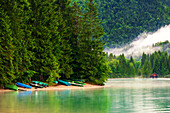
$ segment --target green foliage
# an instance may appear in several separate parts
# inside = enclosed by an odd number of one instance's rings
[[[103,41],[107,43],[105,47],[109,47],[107,48],[118,46],[122,44],[125,44],[131,41],[139,35],[140,33],[145,32],[152,32],[157,30],[161,27],[170,24],[169,12],[170,12],[169,4],[168,0],[161,1],[159,0],[131,0],[95,0],[98,5],[99,9],[99,14],[100,12],[99,18],[102,19],[102,25],[104,29],[105,34],[102,38]],[[84,7],[84,2],[81,0],[77,0],[75,1],[79,2],[82,7]],[[71,0],[74,1],[76,0]]]
[[[170,74],[168,75],[166,75],[165,78],[170,78]]]
[[[168,40],[164,42],[159,42],[154,44],[153,47],[164,45],[170,43]]]
[[[33,77],[36,72],[31,70],[27,71],[24,71],[24,76],[23,74],[22,78],[19,78],[23,81],[22,82],[28,83],[26,82],[31,82],[31,77]]]
[[[141,74],[143,78],[148,78],[150,74],[151,76],[152,73],[151,64],[149,59],[148,57],[145,61],[145,62],[142,67],[141,70]]]
[[[100,39],[104,34],[101,22],[98,18],[97,4],[92,0],[87,1],[85,7],[82,9],[78,6],[76,2],[73,4],[68,0],[39,0],[35,1],[31,0],[26,0],[20,1],[14,0],[12,1],[6,0],[0,2],[0,20],[0,65],[0,86],[13,82],[21,82],[25,83],[31,81],[31,79],[45,81],[51,84],[55,80],[61,77],[63,79],[73,78],[76,79],[85,79],[91,82],[98,84],[102,84],[106,81],[108,76],[107,73],[109,69],[108,65],[106,61],[106,55],[103,51],[104,45]]]
[[[163,52],[159,51],[157,52],[150,54],[152,55],[148,55],[144,53],[143,54],[141,60],[142,61],[134,61],[132,56],[131,58],[130,56],[130,60],[126,59],[123,54],[118,56],[119,58],[119,60],[115,59],[110,60],[110,59],[111,58],[107,57],[108,61],[108,65],[111,71],[110,70],[109,77],[112,78],[127,78],[142,76],[140,77],[146,78],[151,77],[149,76],[153,73],[157,73],[159,76],[160,77],[166,77],[166,75],[170,74],[170,55],[167,54],[167,52]]]
[[[11,26],[9,17],[5,11],[1,8],[0,9],[0,84],[3,88],[7,83],[11,83],[15,78],[14,73],[15,75],[13,63],[14,52],[13,39],[11,35],[12,35],[12,32],[10,28]]]

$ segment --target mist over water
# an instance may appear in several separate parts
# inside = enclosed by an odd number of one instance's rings
[[[147,33],[145,32],[141,34],[133,41],[128,45],[126,45],[121,48],[120,48],[106,49],[103,51],[110,53],[108,54],[112,53],[117,56],[123,53],[124,53],[124,54],[127,58],[131,56],[136,57],[137,57],[141,56],[144,51],[146,54],[150,54],[161,49],[160,47],[153,47],[152,45],[159,42],[163,42],[168,41],[170,42],[170,25],[167,25],[159,29],[155,32],[151,33],[152,32]]]

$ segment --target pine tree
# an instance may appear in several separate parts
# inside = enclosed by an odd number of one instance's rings
[[[168,61],[168,65],[169,73],[170,75],[170,56],[169,54]]]
[[[141,72],[141,73],[144,78],[148,78],[150,74],[151,76],[152,72],[151,63],[149,58],[146,58],[145,62],[142,67]]]
[[[133,63],[131,61],[130,64],[130,77],[135,77],[136,73],[136,70]]]
[[[71,23],[68,24],[72,26],[71,27],[70,29],[72,30],[71,33],[70,43],[70,47],[72,51],[71,58],[72,56],[71,66],[73,70],[73,75],[71,75],[71,78],[79,78],[79,79],[81,78],[81,74],[80,71],[76,71],[79,70],[81,70],[79,60],[81,58],[80,55],[80,44],[81,40],[80,39],[82,36],[83,32],[82,17],[83,15],[82,10],[78,5],[76,2],[74,2],[72,8],[73,9],[71,13],[72,13],[71,17],[72,15]]]
[[[126,73],[124,77],[126,78],[130,77],[131,79],[132,75],[131,68],[130,66],[130,62],[128,60],[126,63]]]
[[[46,80],[49,82],[53,82],[51,81],[58,77],[59,77],[59,74],[58,73],[60,72],[59,67],[60,66],[59,63],[58,58],[56,55],[58,51],[58,47],[60,42],[60,37],[57,35],[59,34],[58,27],[58,21],[59,21],[57,17],[58,15],[55,11],[55,7],[56,7],[53,2],[53,1],[44,0],[40,0],[34,1],[30,0],[31,8],[31,17],[30,21],[32,24],[32,35],[31,33],[33,40],[34,40],[33,45],[31,48],[31,51],[34,52],[34,57],[32,60],[32,70],[36,71],[37,72],[35,78],[36,79],[44,81]],[[57,56],[60,56],[60,52],[59,55]]]
[[[111,54],[110,52],[109,58],[111,61],[114,57],[112,53]]]
[[[115,76],[118,78],[121,78],[122,77],[121,72],[121,71],[118,61],[116,64]]]
[[[127,72],[127,65],[126,67],[127,63],[126,65],[126,59],[124,55],[125,54],[123,54],[119,56],[119,64],[121,72],[121,76],[124,77],[126,76]]]
[[[168,54],[164,52],[163,52],[161,56],[160,61],[161,62],[160,65],[160,73],[162,76],[163,78],[166,74],[167,76],[169,72],[168,67],[168,63],[167,65],[168,61]]]
[[[158,73],[156,74],[160,75],[160,57],[158,53],[155,53],[153,63],[153,73]]]
[[[85,75],[89,80],[99,84],[101,84],[105,81],[107,77],[106,76],[107,69],[106,60],[106,55],[103,51],[104,48],[103,47],[104,45],[100,39],[103,34],[104,34],[103,29],[101,26],[101,22],[98,18],[97,4],[93,1],[95,0],[88,0],[85,5],[84,17],[83,22],[84,25],[83,26],[84,32],[80,40],[81,40],[81,45],[80,43],[81,51],[81,57],[82,59],[80,61],[83,75]]]
[[[15,48],[14,50],[13,63],[15,72],[16,80],[18,81],[27,82],[24,80],[29,78],[25,75],[24,76],[24,71],[25,71],[29,70],[31,66],[31,62],[30,59],[32,55],[32,52],[28,50],[30,48],[28,47],[32,42],[29,37],[31,32],[30,31],[28,28],[27,22],[29,18],[29,2],[27,1],[20,1],[14,0],[10,2],[9,3],[9,0],[1,2],[3,5],[3,7],[6,11],[8,15],[11,22],[11,29],[12,33],[11,35],[13,38],[13,44]]]
[[[130,63],[134,63],[132,64],[135,65],[135,62],[132,56],[130,58]]]
[[[4,87],[7,83],[11,83],[15,78],[14,73],[15,75],[13,63],[14,50],[12,34],[11,28],[10,28],[11,26],[9,17],[5,11],[1,8],[0,9],[0,88],[1,86]],[[1,3],[0,6],[2,5]]]
[[[145,62],[146,58],[146,54],[144,52],[142,55],[141,64],[141,68]]]
[[[71,64],[72,66],[73,59],[72,54],[73,54],[72,50],[73,51],[71,46],[72,42],[72,40],[71,39],[75,37],[72,37],[73,28],[72,27],[73,12],[73,8],[71,7],[70,2],[69,0],[56,0],[55,3],[57,6],[58,4],[58,8],[56,8],[56,12],[57,11],[61,12],[61,20],[59,22],[59,30],[58,28],[59,34],[57,34],[61,37],[60,48],[61,56],[59,58],[60,68],[59,66],[60,72],[61,73],[59,73],[62,79],[63,78],[71,78],[69,77],[73,74],[73,70]]]

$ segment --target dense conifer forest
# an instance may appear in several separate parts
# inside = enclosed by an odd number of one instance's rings
[[[59,78],[64,79],[84,79],[87,81],[92,82],[96,84],[102,84],[107,78],[106,74],[108,69],[106,61],[106,55],[103,51],[104,47],[104,43],[100,40],[104,33],[101,22],[98,18],[98,10],[94,0],[87,0],[83,9],[78,6],[76,2],[72,3],[68,0],[1,0],[0,2],[0,86],[3,87],[7,84],[11,83],[20,82],[26,83],[32,80],[38,80],[45,81],[51,84],[55,80]]]
[[[88,82],[91,82],[97,84],[102,84],[106,81],[108,77],[114,78],[129,77],[149,77],[152,73],[156,73],[160,75],[160,77],[166,77],[166,75],[170,74],[170,55],[166,52],[158,52],[148,55],[143,53],[141,61],[135,61],[132,56],[129,60],[125,58],[124,54],[117,56],[103,52],[104,48],[113,47],[130,42],[132,40],[142,32],[154,31],[167,24],[170,24],[170,9],[167,0],[162,1],[156,0],[97,0],[21,0],[1,0],[0,3],[0,87],[6,86],[4,85],[18,82],[27,83],[33,80],[38,80],[50,83],[57,79],[84,79]],[[159,43],[152,46],[162,45]]]
[[[99,16],[103,23],[102,24],[105,34],[102,38],[103,41],[108,43],[104,46],[107,48],[119,47],[120,46],[128,43],[137,37],[140,33],[147,32],[153,32],[157,30],[163,26],[168,25],[170,24],[170,1],[168,0],[117,0],[95,0],[98,5],[100,15]],[[86,0],[74,0],[72,1],[77,1],[83,8],[83,5]]]
[[[136,77],[149,78],[152,73],[155,73],[159,75],[159,77],[170,77],[170,54],[169,56],[167,52],[163,52],[160,51],[156,52],[152,53],[154,54],[147,54],[143,53],[140,61],[135,61],[132,56],[128,59],[125,58],[124,54],[120,55],[121,56],[116,56],[111,53],[112,54],[107,55],[108,63],[108,64],[110,68],[110,72],[109,77],[112,78],[132,78]]]

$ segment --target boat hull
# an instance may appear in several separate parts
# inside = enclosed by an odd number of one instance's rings
[[[69,86],[72,85],[68,82],[61,80],[58,79],[58,82],[65,85]]]
[[[43,88],[43,86],[37,84],[31,83],[28,84],[32,86],[32,87],[39,88]]]
[[[9,89],[17,91],[18,89],[19,88],[15,85],[13,85],[9,84],[5,86],[5,89]]]
[[[17,82],[16,85],[22,87],[32,89],[32,86],[27,85],[22,83]]]

